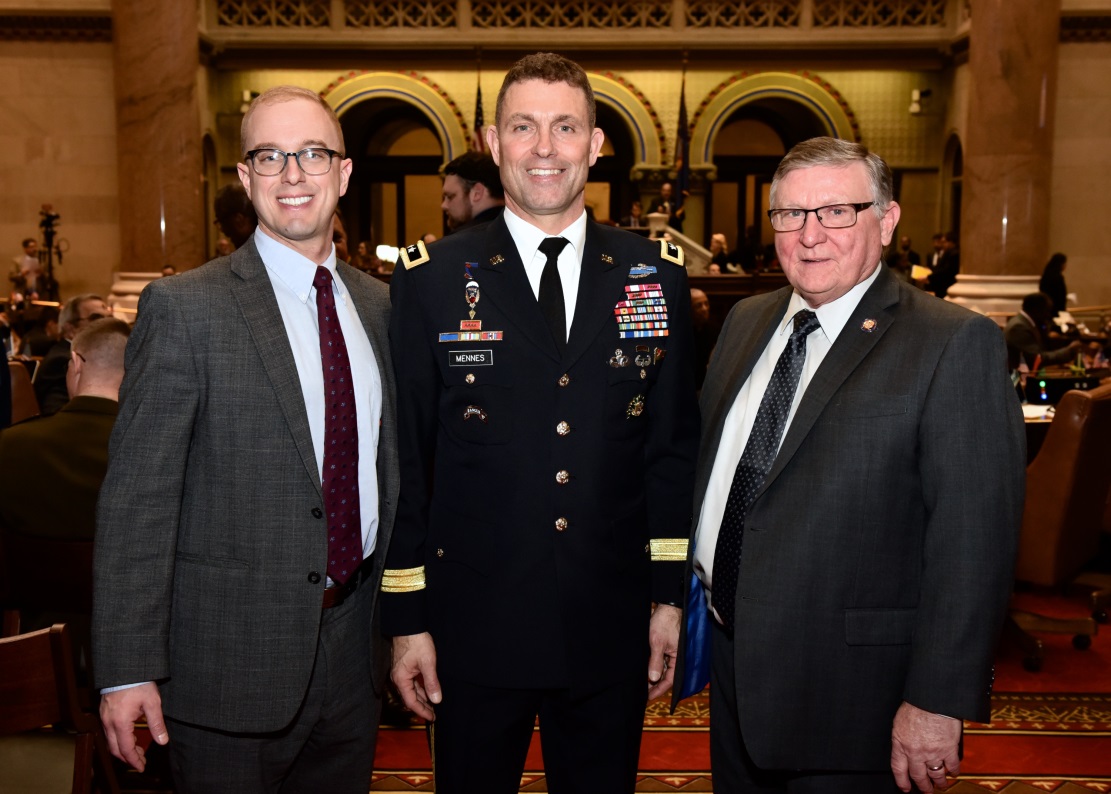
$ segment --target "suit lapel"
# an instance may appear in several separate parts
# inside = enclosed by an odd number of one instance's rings
[[[489,225],[487,234],[474,238],[484,240],[485,251],[476,251],[478,270],[472,272],[480,286],[480,297],[476,312],[476,319],[483,320],[483,303],[488,302],[497,308],[529,342],[556,361],[561,359],[550,331],[539,309],[536,297],[529,282],[515,242],[509,232],[503,217],[499,217]],[[459,263],[459,303],[461,310],[465,306],[464,291],[463,263]],[[484,324],[484,330],[504,330],[509,333],[508,329],[487,328]]]
[[[870,289],[866,292],[810,382],[793,419],[776,458],[759,493],[762,493],[779,474],[797,451],[835,392],[856,369],[893,324],[895,315],[893,308],[898,302],[898,281],[881,265],[882,270]],[[871,331],[863,330],[865,320],[876,321]]]
[[[566,364],[569,368],[595,341],[604,325],[609,321],[615,304],[621,294],[627,275],[627,263],[616,262],[609,252],[602,250],[602,242],[593,222],[588,220],[577,293],[576,304],[566,355]]]
[[[727,415],[732,408],[742,387],[750,375],[756,363],[775,331],[785,311],[792,293],[791,288],[784,288],[778,299],[767,303],[757,316],[745,321],[747,327],[740,327],[735,330],[741,337],[736,348],[729,347],[734,343],[734,335],[730,333],[730,339],[720,338],[714,357],[723,357],[720,362],[715,361],[714,367],[729,367],[719,380],[726,387],[709,394],[704,393],[701,409],[702,416],[711,417],[711,426],[706,429],[707,437],[718,438]],[[750,327],[763,329],[759,334],[749,333]]]
[[[252,239],[232,266],[232,270],[241,280],[232,285],[232,292],[239,306],[266,373],[273,387],[283,414],[309,476],[317,489],[321,488],[319,474],[301,386],[286,331],[271,283]]]

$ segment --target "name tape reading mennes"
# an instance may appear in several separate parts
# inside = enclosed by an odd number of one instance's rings
[[[455,367],[468,366],[492,366],[493,362],[492,348],[483,350],[456,350],[448,352],[449,366]]]

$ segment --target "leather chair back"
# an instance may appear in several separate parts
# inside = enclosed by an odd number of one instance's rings
[[[9,361],[8,365],[11,378],[11,423],[14,424],[28,418],[39,415],[40,408],[27,367],[21,361]]]
[[[1111,382],[1089,391],[1069,391],[1060,400],[1045,440],[1037,456],[1027,467],[1025,507],[1015,579],[1045,586],[1056,586],[1069,580],[1096,556],[1111,482]]]

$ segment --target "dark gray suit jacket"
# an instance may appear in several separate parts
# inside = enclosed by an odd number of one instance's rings
[[[900,282],[885,267],[859,304],[807,388],[768,477],[746,516],[735,625],[738,708],[747,750],[759,767],[778,769],[885,769],[889,766],[891,722],[902,700],[934,713],[987,721],[993,651],[1009,594],[1023,501],[1025,452],[1022,417],[1006,372],[1001,334],[994,322]],[[702,391],[703,436],[696,479],[694,516],[699,516],[726,415],[787,306],[791,289],[741,300],[726,321]]]
[[[144,290],[127,351],[127,370],[98,511],[94,606],[94,655],[98,687],[153,680],[159,681],[165,713],[176,719],[228,731],[273,731],[290,724],[305,694],[316,651],[327,550],[320,481],[301,387],[280,311],[261,258],[252,240],[231,255],[174,278],[155,281]],[[384,285],[341,263],[338,273],[349,290],[374,351],[383,386],[383,413],[378,452],[379,522],[374,580],[363,584],[377,591],[392,526],[398,488],[394,385],[388,342],[389,299]],[[371,642],[377,685],[386,671],[384,642]]]

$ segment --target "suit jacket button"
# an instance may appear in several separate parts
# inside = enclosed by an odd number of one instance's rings
[[[559,436],[565,436],[569,434],[571,430],[569,423],[565,421],[562,421],[557,424],[556,431]]]
[[[321,509],[315,506],[311,511],[312,517],[319,519],[323,517],[323,513]]]
[[[313,571],[308,574],[307,580],[312,584],[317,584],[321,582],[321,577],[319,573],[315,571]]]
[[[568,521],[563,517],[559,517],[555,522],[555,529],[560,532],[564,531],[568,525]]]
[[[557,484],[564,485],[568,483],[571,477],[570,473],[566,470],[561,470],[556,473],[555,477]]]
[[[564,373],[559,379],[557,384],[561,387],[566,387],[570,383],[570,379],[568,375]]]

